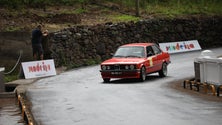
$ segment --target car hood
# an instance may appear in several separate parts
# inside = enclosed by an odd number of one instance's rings
[[[116,64],[138,64],[143,62],[146,60],[143,58],[112,58],[105,61],[101,63],[104,64],[109,65]]]

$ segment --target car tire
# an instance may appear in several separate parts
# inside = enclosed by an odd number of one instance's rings
[[[139,80],[142,82],[146,80],[146,74],[147,76],[146,71],[146,70],[144,66],[143,66],[140,71],[140,76]]]
[[[165,63],[162,64],[162,68],[159,72],[159,76],[161,77],[163,77],[167,76],[167,64]]]
[[[109,83],[110,82],[110,78],[103,78],[104,83]]]

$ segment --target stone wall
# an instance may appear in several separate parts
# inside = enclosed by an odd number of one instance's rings
[[[114,53],[118,46],[128,43],[141,42],[170,42],[190,40],[198,40],[202,48],[217,47],[222,46],[222,17],[191,17],[187,18],[167,19],[153,19],[140,21],[135,23],[133,22],[113,24],[112,23],[108,23],[95,26],[77,26],[66,29],[50,34],[51,55],[53,59],[55,59],[56,66],[67,65],[72,67],[76,67],[81,66],[99,63],[99,62],[111,57],[110,53]]]

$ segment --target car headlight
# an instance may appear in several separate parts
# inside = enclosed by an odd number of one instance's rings
[[[135,67],[134,65],[130,65],[130,69],[132,70],[136,68]]]
[[[104,64],[102,67],[102,70],[106,70],[106,66]]]

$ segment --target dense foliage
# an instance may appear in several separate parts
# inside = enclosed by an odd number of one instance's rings
[[[36,7],[41,7],[41,5],[71,5],[85,3],[100,3],[111,2],[116,3],[120,5],[129,6],[134,6],[136,0],[0,0],[0,6],[8,7],[13,8],[23,7],[27,6]],[[144,8],[149,5],[152,4],[158,4],[167,5],[171,4],[184,5],[188,4],[189,5],[195,4],[200,4],[205,5],[222,3],[222,1],[220,0],[139,0],[140,4],[140,6]]]

